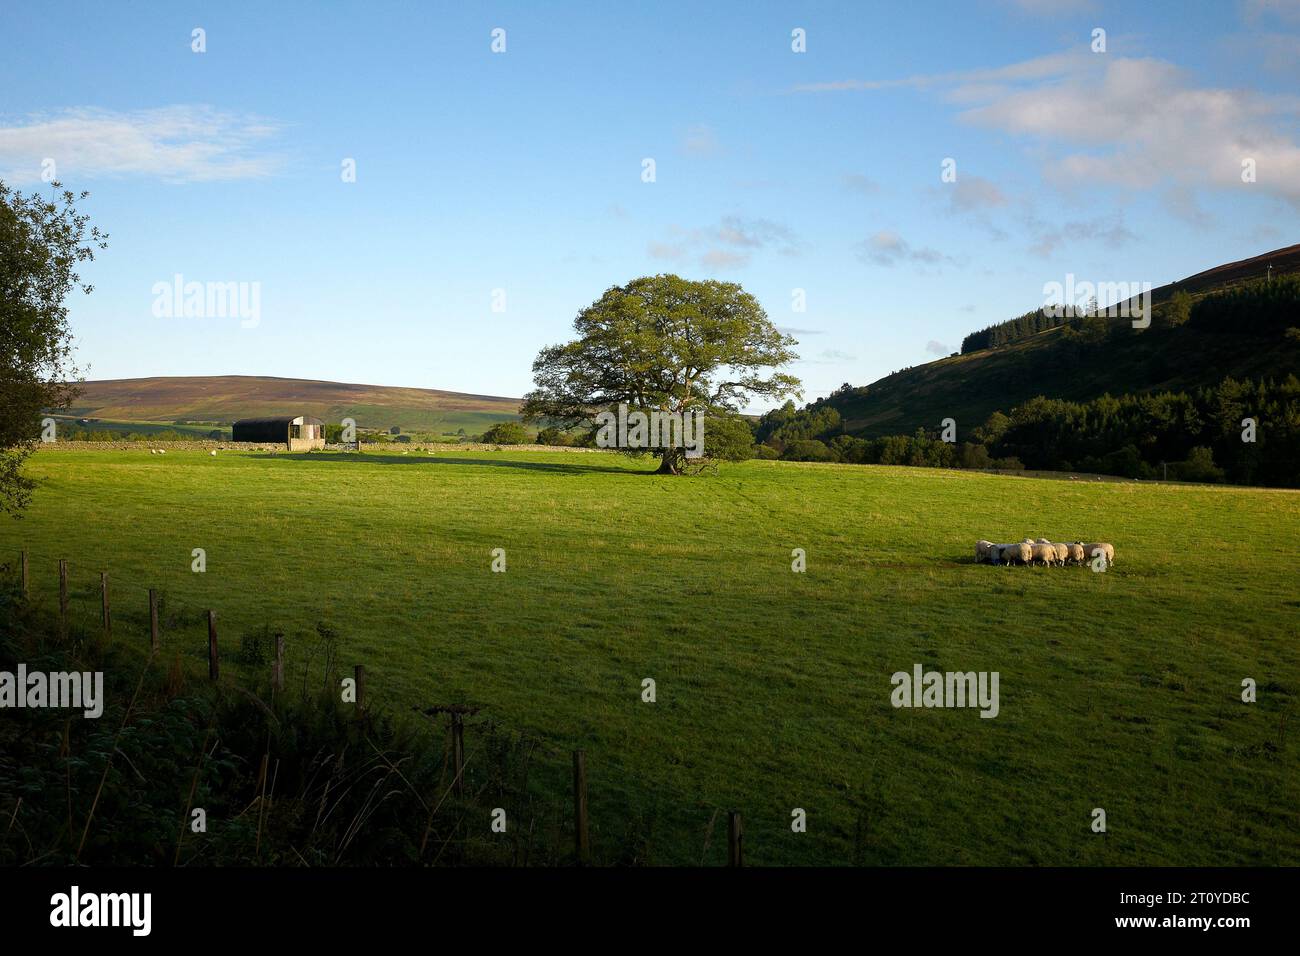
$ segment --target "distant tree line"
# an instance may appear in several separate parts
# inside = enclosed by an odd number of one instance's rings
[[[1084,404],[1037,397],[1013,409],[1000,433],[993,436],[996,451],[1018,457],[1030,468],[1089,471],[1138,478],[1161,477],[1166,463],[1172,478],[1300,487],[1300,380],[1292,373],[1283,382],[1223,380],[1219,385],[1186,392],[1169,392],[1151,395],[1104,396]]]
[[[1254,333],[1283,332],[1300,326],[1300,275],[1288,275],[1275,278],[1252,281],[1197,301],[1191,306],[1188,324],[1192,327],[1214,332],[1240,332],[1244,329]],[[1294,340],[1300,333],[1298,328],[1296,334],[1288,336]]]
[[[1064,309],[1059,317],[1048,313],[1043,307],[1015,318],[998,323],[967,335],[962,341],[961,353],[965,354],[990,348],[997,347],[1067,324],[1071,317],[1064,315]]]
[[[1083,403],[1037,397],[1012,408],[1009,414],[995,412],[963,442],[942,442],[938,427],[913,434],[866,439],[845,434],[838,411],[818,404],[797,411],[791,402],[764,415],[755,426],[756,457],[791,460],[989,469],[1076,471],[1148,479],[1167,477],[1179,480],[1300,487],[1300,380],[1292,373],[1283,382],[1222,380],[1218,385],[1187,391],[1113,397],[1108,395]]]
[[[1252,280],[1195,300],[1184,290],[1176,290],[1170,298],[1155,309],[1161,324],[1168,326],[1188,325],[1207,331],[1266,333],[1286,330],[1300,326],[1300,275],[1286,275],[1277,277]],[[1063,308],[1058,316],[1044,307],[969,334],[963,340],[960,352],[964,354],[1005,345],[1048,330],[1064,326],[1075,332],[1091,332],[1094,337],[1100,337],[1096,327],[1107,324],[1095,301],[1081,314],[1072,314]],[[1291,338],[1300,339],[1300,327]]]

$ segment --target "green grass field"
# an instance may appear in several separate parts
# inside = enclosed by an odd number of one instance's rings
[[[165,588],[169,604],[217,609],[227,654],[242,632],[267,622],[287,628],[291,656],[314,623],[328,620],[343,634],[343,664],[365,663],[372,698],[394,708],[453,702],[475,703],[496,720],[587,751],[598,844],[626,821],[598,816],[614,804],[655,830],[651,863],[699,863],[713,807],[744,812],[748,860],[758,864],[1300,864],[1300,730],[1293,719],[1300,690],[1299,492],[1018,478],[924,469],[748,462],[700,479],[654,477],[650,464],[614,455],[468,452],[301,456],[234,453],[40,450],[28,467],[41,484],[27,518],[0,523],[0,561],[29,548],[36,596],[54,602],[56,557],[70,558],[78,615],[93,622],[99,569],[110,570],[118,615],[143,608],[143,585]],[[982,720],[974,709],[893,709],[889,676],[919,663],[927,669],[1000,672],[1000,715]],[[1110,571],[974,565],[973,541],[1038,537],[1113,541],[1118,562]],[[205,651],[200,627],[163,636],[198,666]],[[207,573],[191,573],[192,548],[207,550]],[[791,573],[791,549],[806,549],[807,573]],[[1094,807],[1106,809],[1108,833],[1090,832]],[[791,809],[807,810],[807,833],[791,832]],[[1241,702],[1242,679],[1258,682],[1258,703]],[[506,549],[507,573],[491,573],[492,549]],[[657,703],[641,702],[644,677],[657,681]],[[121,624],[114,639],[146,641]]]

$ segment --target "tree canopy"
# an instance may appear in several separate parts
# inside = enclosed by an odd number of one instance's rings
[[[756,299],[735,283],[687,280],[675,275],[656,275],[612,287],[574,319],[575,341],[542,349],[533,365],[535,388],[524,398],[523,418],[568,428],[591,423],[598,414],[624,405],[633,410],[674,414],[700,413],[705,416],[704,456],[713,457],[707,434],[708,421],[736,415],[743,402],[755,398],[777,400],[800,393],[800,382],[795,376],[775,370],[795,360],[795,339],[778,331]],[[661,454],[660,472],[677,474],[683,469],[687,451],[682,443],[649,449]]]
[[[33,483],[22,474],[22,465],[41,433],[40,416],[42,410],[66,406],[73,396],[72,336],[68,323],[67,295],[76,287],[89,294],[93,286],[83,284],[77,271],[80,263],[93,259],[94,250],[105,248],[107,236],[89,224],[88,217],[77,212],[75,203],[88,195],[62,191],[50,199],[18,193],[0,181],[0,511],[18,515],[29,500]]]

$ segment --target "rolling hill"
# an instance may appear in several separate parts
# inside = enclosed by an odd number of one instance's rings
[[[1103,341],[1082,343],[1065,328],[1051,329],[1002,346],[949,357],[896,372],[864,387],[842,390],[821,401],[839,411],[847,432],[866,438],[913,433],[919,427],[935,429],[943,418],[955,418],[959,429],[981,424],[993,411],[1009,412],[1012,407],[1037,396],[1080,401],[1111,395],[1187,390],[1220,382],[1227,376],[1239,379],[1283,378],[1300,368],[1300,346],[1278,336],[1276,330],[1243,324],[1230,330],[1199,328],[1192,324],[1173,326],[1166,319],[1174,293],[1185,290],[1195,302],[1250,281],[1270,276],[1300,274],[1300,244],[1236,262],[1224,264],[1152,291],[1153,323],[1149,330],[1132,330],[1129,318],[1109,318],[1110,332]]]
[[[453,432],[460,428],[476,433],[496,422],[517,419],[519,399],[416,388],[393,387],[255,376],[215,376],[211,377],[163,377],[92,381],[79,384],[80,393],[66,412],[71,417],[116,422],[206,422],[227,424],[239,418],[302,412],[335,424],[345,417],[354,418],[360,427]]]

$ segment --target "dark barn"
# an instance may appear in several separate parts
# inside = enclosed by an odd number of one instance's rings
[[[313,417],[301,415],[297,416],[281,416],[245,419],[234,422],[232,428],[232,440],[236,442],[283,443],[291,451],[301,451],[324,448],[325,442],[324,421]]]

